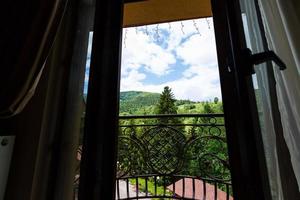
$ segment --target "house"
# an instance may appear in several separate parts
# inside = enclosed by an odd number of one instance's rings
[[[228,199],[227,197],[227,193],[217,188],[213,185],[209,183],[203,181],[199,179],[194,179],[194,187],[193,184],[193,179],[191,178],[185,178],[179,180],[175,182],[175,188],[173,184],[172,184],[167,187],[169,191],[175,193],[177,197],[182,197],[190,199],[200,200],[204,199],[209,200],[216,200],[214,199],[221,200],[225,200],[230,199],[228,200],[233,200],[233,196],[228,196]],[[217,196],[215,199],[215,191],[217,191]],[[184,182],[184,188],[183,185],[183,180]]]

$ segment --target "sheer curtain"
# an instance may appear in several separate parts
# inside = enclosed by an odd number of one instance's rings
[[[258,108],[261,127],[262,136],[264,145],[265,154],[268,170],[268,174],[270,178],[270,187],[271,191],[272,199],[283,199],[280,176],[278,159],[277,157],[276,134],[274,127],[274,121],[271,112],[272,111],[270,95],[271,86],[269,84],[269,79],[267,67],[268,67],[266,63],[255,66],[255,74],[253,77],[254,86],[257,100],[258,104]],[[258,53],[265,51],[262,33],[259,26],[258,17],[256,9],[255,1],[250,1],[242,0],[241,3],[242,18],[243,22],[245,35],[246,39],[247,47],[250,48],[253,54]]]
[[[287,69],[283,71],[280,71],[276,68],[274,68],[279,105],[285,140],[289,150],[292,164],[297,181],[299,190],[300,190],[300,36],[300,5],[299,1],[289,0],[261,0],[259,1],[266,32],[266,36],[268,40],[269,48],[275,52],[287,65]]]
[[[278,67],[273,67],[268,64],[262,64],[255,67],[256,77],[253,79],[258,81],[253,85],[256,88],[258,101],[258,108],[260,115],[261,127],[270,183],[272,199],[284,199],[288,200],[293,199],[298,199],[297,189],[296,185],[300,186],[300,101],[300,59],[300,42],[299,38],[300,32],[299,17],[297,10],[300,11],[299,7],[300,3],[290,0],[258,0],[258,1],[264,24],[265,36],[262,34],[257,13],[255,1],[240,0],[243,17],[243,21],[247,45],[251,49],[253,53],[257,53],[265,51],[266,47],[263,40],[267,38],[268,49],[272,50],[287,64],[287,69],[283,71],[279,71]],[[274,101],[277,108],[277,98],[278,100],[283,132],[277,129],[280,119],[276,109],[274,111]]]

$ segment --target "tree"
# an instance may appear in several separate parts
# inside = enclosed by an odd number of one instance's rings
[[[217,104],[219,100],[218,97],[215,97],[214,99],[214,103]]]
[[[204,108],[204,113],[207,114],[215,113],[214,112],[214,111],[209,102],[206,102],[204,105],[203,110]]]
[[[210,114],[214,113],[214,111],[209,102],[206,102],[203,107],[203,113],[206,114]],[[209,123],[210,121],[210,117],[203,117],[202,120],[204,123]]]
[[[161,95],[157,106],[156,113],[159,114],[177,114],[177,108],[175,104],[176,99],[175,101],[174,95],[171,90],[172,89],[167,86],[165,86],[163,91]]]
[[[177,114],[177,107],[175,104],[176,99],[175,99],[171,89],[170,87],[166,86],[160,96],[160,98],[155,110],[156,110],[156,114]],[[178,118],[174,117],[169,117],[171,118],[164,118],[159,120],[160,123],[167,123],[176,124],[180,123],[180,120]]]

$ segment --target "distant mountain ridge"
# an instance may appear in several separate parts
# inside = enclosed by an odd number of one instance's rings
[[[155,93],[138,91],[127,91],[123,92],[120,92],[120,113],[126,112],[130,113],[134,113],[139,109],[155,105],[158,103],[160,96],[160,94],[159,93]]]
[[[126,91],[120,92],[120,96],[119,115],[139,115],[156,114],[156,105],[158,104],[160,97],[160,93],[156,93],[139,91]],[[208,103],[212,109],[214,113],[223,113],[222,103],[220,100],[218,103],[210,102],[196,102],[189,100],[176,100],[175,104],[178,108],[177,113],[181,114],[194,113],[207,113],[204,108],[204,105]],[[84,99],[86,102],[86,95],[84,95]]]

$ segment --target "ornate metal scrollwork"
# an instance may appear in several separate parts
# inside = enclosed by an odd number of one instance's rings
[[[119,136],[118,154],[117,169],[117,177],[121,177],[125,175],[132,174],[136,174],[143,173],[143,169],[145,168],[145,164],[142,153],[142,147],[140,143],[136,139],[128,137],[121,136],[120,138]]]
[[[184,150],[185,140],[185,136],[181,132],[174,128],[167,126],[159,126],[150,129],[145,132],[142,138],[143,143],[146,150],[146,156],[145,158],[149,167],[156,173],[163,174],[171,174],[179,171],[183,163],[183,158],[182,158]]]
[[[151,124],[144,123],[136,124],[132,122],[128,125],[120,126],[119,150],[118,159],[118,177],[126,175],[156,174],[167,175],[173,175],[181,173],[189,173],[193,172],[193,176],[205,177],[214,180],[230,182],[230,177],[227,150],[224,125],[222,124],[223,120],[214,116],[206,115],[194,119],[194,124],[163,124],[157,124],[152,119]],[[186,169],[187,164],[189,164],[189,169]],[[191,171],[191,166],[194,167]]]
[[[198,173],[194,175],[200,176],[204,178],[209,178],[213,180],[228,182],[230,181],[230,175],[228,159],[226,141],[225,137],[219,136],[201,136],[203,137],[198,137],[192,141],[190,143],[186,149],[187,158],[190,162],[194,162],[196,168],[195,172]],[[190,153],[190,156],[187,155]]]

